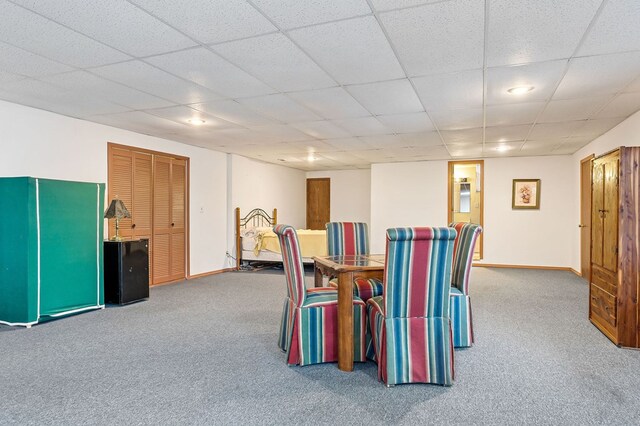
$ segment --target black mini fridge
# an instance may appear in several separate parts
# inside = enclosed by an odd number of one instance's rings
[[[104,291],[105,303],[122,305],[142,300],[149,297],[149,261],[148,248],[149,244],[147,239],[120,241],[104,241]]]

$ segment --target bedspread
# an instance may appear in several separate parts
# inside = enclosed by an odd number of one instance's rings
[[[301,256],[307,258],[315,256],[327,256],[326,230],[296,230],[300,244]],[[257,256],[261,249],[281,253],[279,242],[276,234],[271,231],[264,231],[259,233],[256,239],[256,245],[254,251]]]

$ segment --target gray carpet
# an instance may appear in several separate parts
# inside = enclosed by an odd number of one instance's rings
[[[341,373],[335,364],[288,368],[275,342],[286,281],[279,271],[258,273],[234,272],[152,289],[150,301],[91,312],[35,326],[31,329],[0,327],[0,424],[417,424],[637,424],[640,413],[640,352],[616,348],[587,320],[588,292],[586,283],[569,272],[473,268],[471,289],[477,345],[455,353],[455,384],[448,388],[431,385],[403,385],[388,389],[378,381],[374,363],[357,364],[354,373]]]

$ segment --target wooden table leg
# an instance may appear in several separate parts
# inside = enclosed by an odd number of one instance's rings
[[[347,272],[341,272],[338,276],[338,368],[343,371],[349,372],[353,371],[353,360],[354,354],[353,337],[353,286],[352,281],[353,273]]]
[[[315,276],[314,285],[316,287],[322,287],[323,285],[323,275],[321,269],[314,263]]]

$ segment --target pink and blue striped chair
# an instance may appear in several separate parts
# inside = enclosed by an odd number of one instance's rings
[[[422,227],[418,228],[392,228],[387,230],[386,255],[384,277],[384,295],[371,298],[367,303],[369,319],[374,345],[379,378],[388,386],[404,383],[432,383],[451,386],[454,378],[454,365],[449,314],[449,297],[453,248],[456,230],[445,227]]]
[[[470,223],[452,223],[448,225],[457,231],[457,235],[454,246],[452,279],[451,281],[450,306],[454,347],[459,348],[472,346],[474,339],[471,305],[469,294],[469,279],[474,249],[477,240],[483,229],[478,225]]]
[[[327,252],[329,256],[346,255],[354,255],[369,254],[369,248],[368,227],[366,223],[356,222],[330,222],[326,224],[327,238]],[[375,296],[382,295],[383,288],[380,280],[370,279],[362,279],[354,281],[354,295],[359,297],[365,302],[370,298]],[[337,279],[334,278],[329,281],[329,286],[334,288],[338,287]]]
[[[296,232],[293,227],[286,225],[277,225],[272,229],[279,237],[287,286],[287,290],[280,327],[278,346],[287,353],[287,364],[292,365],[305,365],[337,361],[338,353],[337,340],[337,315],[338,309],[336,288],[322,287],[307,289],[305,285],[303,264]],[[366,306],[361,299],[354,297],[353,305],[354,339],[354,361],[361,362],[366,361],[365,350]]]

